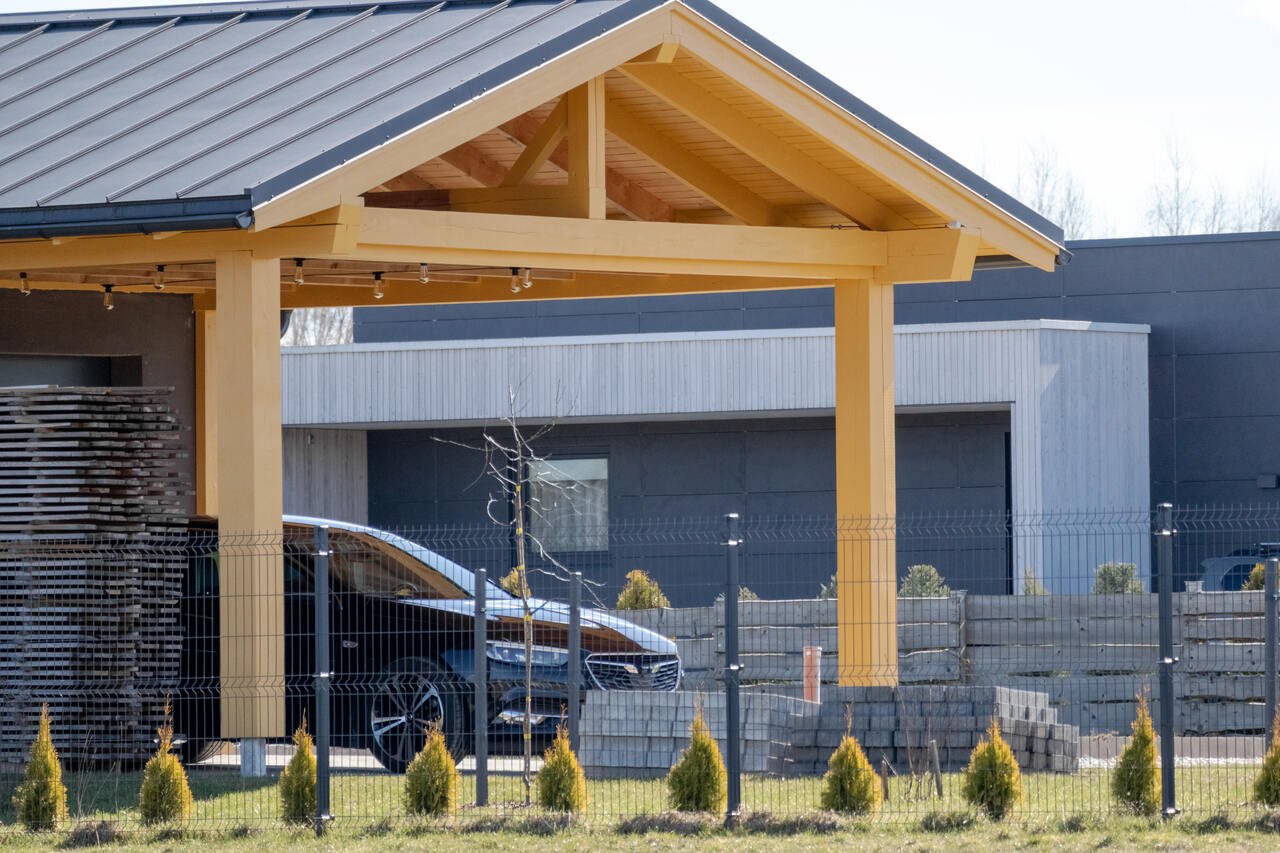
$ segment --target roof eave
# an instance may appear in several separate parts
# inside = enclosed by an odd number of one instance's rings
[[[18,208],[0,211],[0,240],[37,239],[78,236],[105,236],[127,234],[146,234],[175,231],[247,229],[254,223],[250,199],[248,194],[241,196],[111,203],[88,205]]]

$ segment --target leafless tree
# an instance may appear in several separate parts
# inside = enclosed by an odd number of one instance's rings
[[[530,572],[536,572],[567,582],[570,573],[533,530],[535,520],[544,523],[551,521],[549,502],[541,495],[530,491],[530,471],[533,464],[554,468],[546,456],[540,455],[535,448],[536,443],[555,427],[554,421],[530,427],[519,420],[519,388],[508,388],[508,414],[502,418],[500,428],[484,430],[480,446],[440,438],[436,440],[485,454],[481,478],[489,478],[498,488],[487,497],[486,514],[494,524],[509,529],[515,551],[514,584],[502,584],[522,601],[525,666],[523,733],[523,781],[527,805],[532,802],[532,725],[533,633]],[[582,484],[564,478],[538,484],[564,499],[582,488]],[[605,608],[596,591],[598,582],[584,579],[584,587],[599,607]],[[529,556],[531,551],[538,557],[539,566],[530,566]]]
[[[1094,212],[1081,184],[1073,173],[1062,165],[1056,152],[1046,144],[1040,144],[1029,149],[1020,166],[1016,187],[1017,195],[1030,206],[1063,228],[1066,239],[1077,239],[1087,236],[1092,236],[1097,227]]]
[[[315,308],[294,310],[291,317],[288,330],[281,340],[283,346],[318,346],[351,343],[353,339],[353,327],[352,310],[348,308]]]

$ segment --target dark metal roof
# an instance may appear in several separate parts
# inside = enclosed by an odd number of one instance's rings
[[[0,16],[0,237],[248,226],[253,207],[653,9],[668,0],[389,0],[359,4],[343,0],[254,2]],[[1061,241],[1061,230],[916,138],[705,0],[680,0],[772,61],[1047,236]]]

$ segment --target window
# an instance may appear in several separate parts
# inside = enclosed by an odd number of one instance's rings
[[[580,458],[576,459],[538,460],[530,463],[528,469],[529,507],[529,531],[547,552],[571,552],[604,551],[608,549],[608,460],[604,458]]]

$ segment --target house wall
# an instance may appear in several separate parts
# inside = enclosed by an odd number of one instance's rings
[[[1280,473],[1280,383],[1280,342],[1275,319],[1280,313],[1280,233],[1070,242],[1071,262],[1049,274],[1030,269],[978,271],[971,282],[896,287],[897,324],[957,323],[1048,318],[1146,324],[1151,327],[1148,355],[1151,504],[1168,501],[1179,505],[1276,502],[1280,492],[1259,487],[1259,476]],[[356,310],[355,341],[366,342],[548,336],[670,331],[829,327],[834,323],[830,289],[672,297]],[[1100,495],[1096,507],[1108,508]]]
[[[105,311],[99,293],[38,291],[26,296],[14,289],[0,289],[0,355],[109,356],[111,384],[172,387],[171,408],[184,428],[180,442],[186,457],[179,463],[189,485],[194,483],[195,343],[191,297],[177,294],[116,294],[114,311]],[[47,365],[35,358],[30,365],[32,382],[43,385],[52,379]],[[17,384],[28,384],[18,374],[18,359],[9,360],[4,380]],[[186,511],[194,511],[194,497],[184,498]]]
[[[369,491],[366,446],[366,433],[362,430],[284,429],[283,434],[283,506],[285,514],[308,516],[367,524]]]

